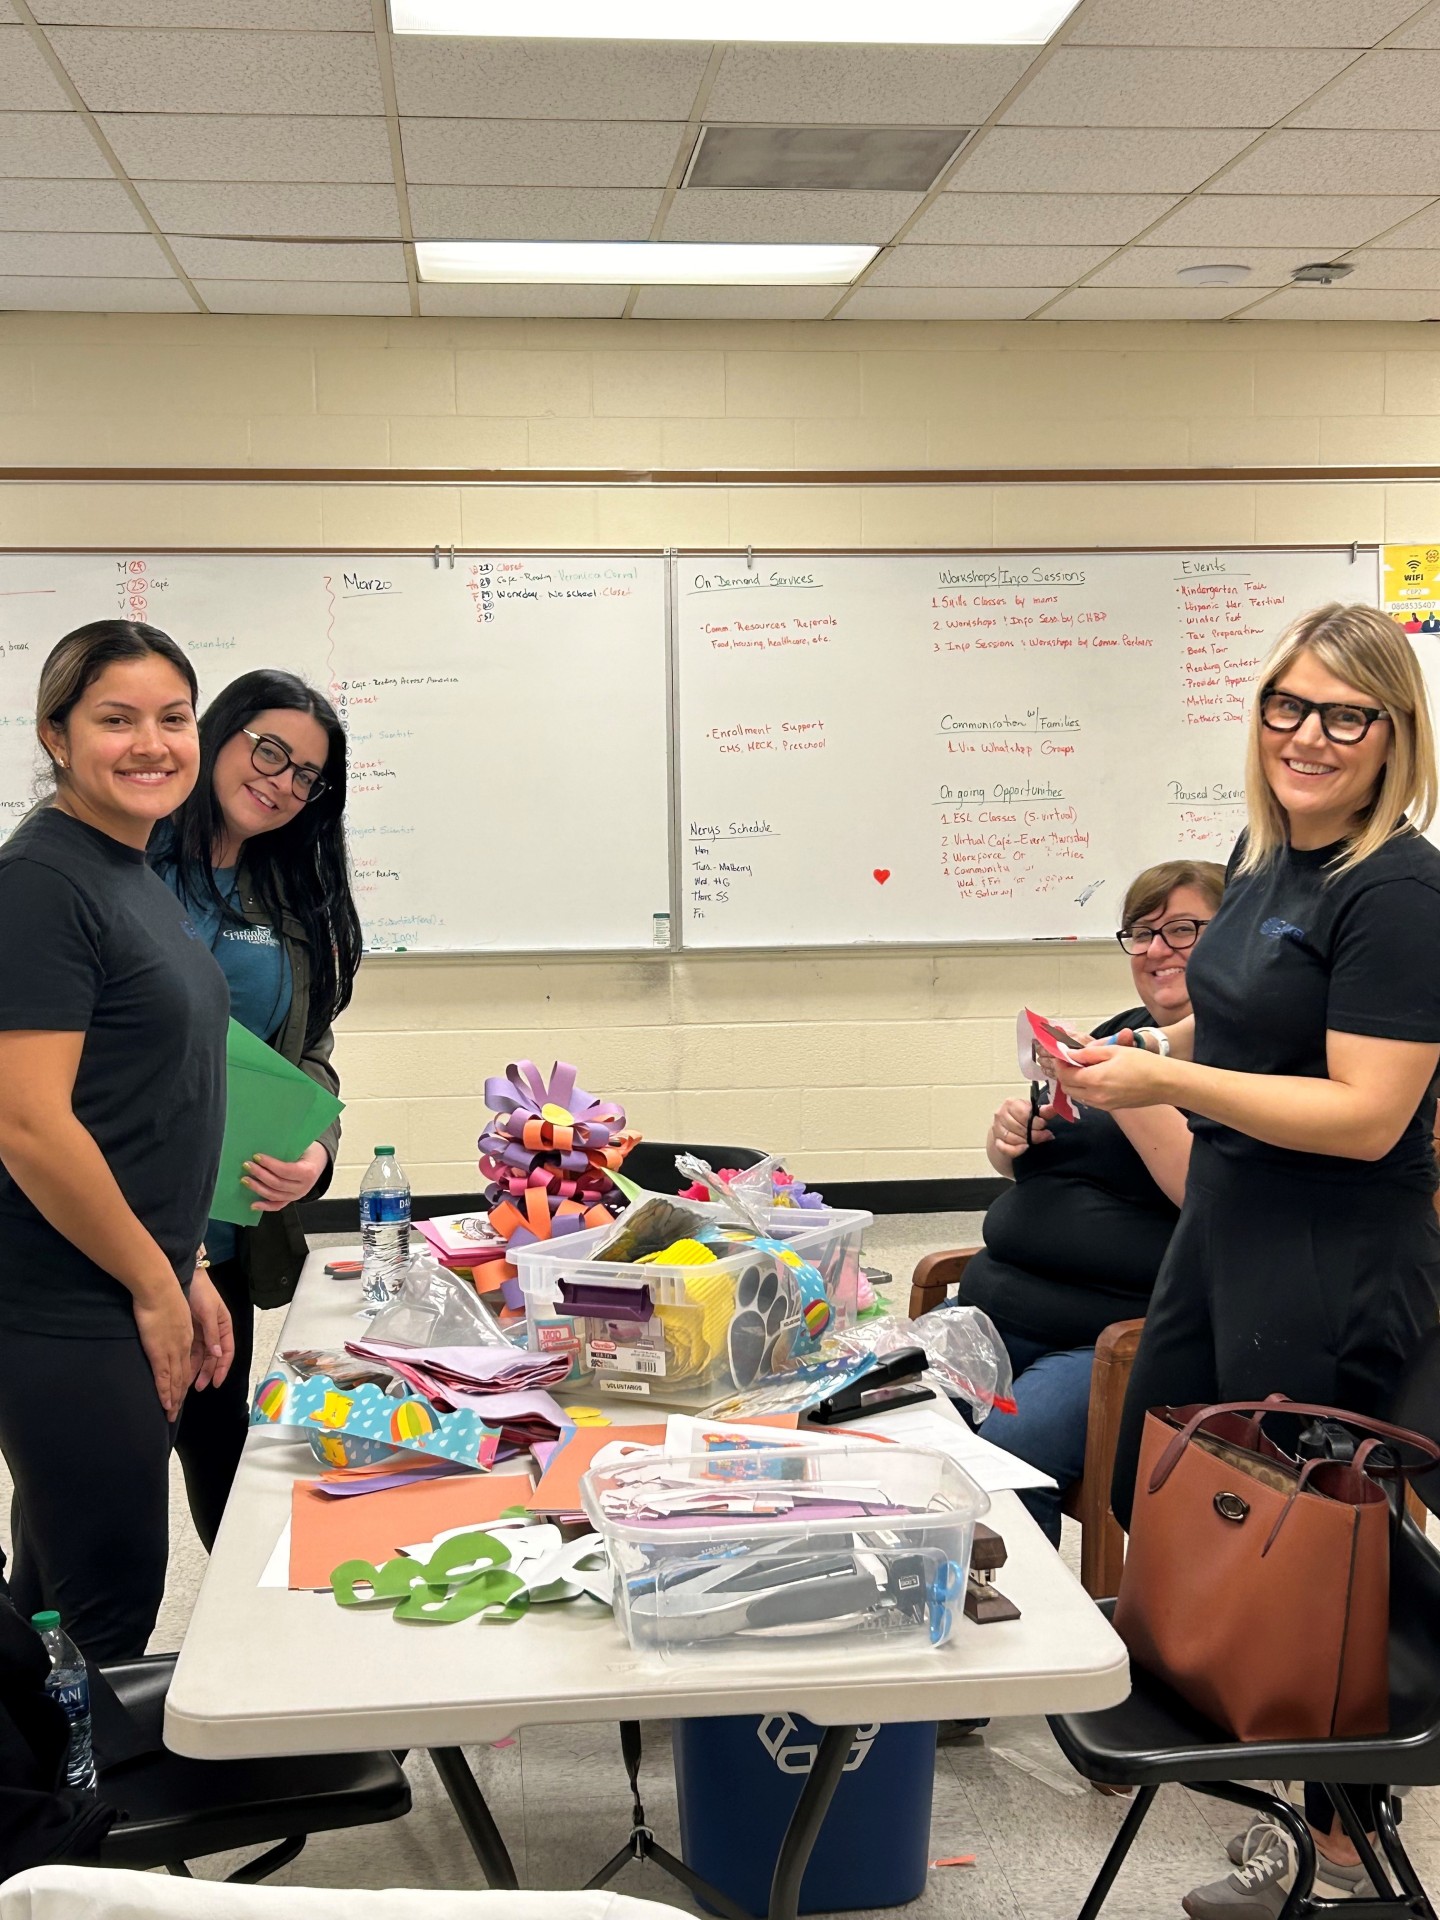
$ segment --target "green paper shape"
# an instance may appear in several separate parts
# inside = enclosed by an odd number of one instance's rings
[[[423,1569],[429,1584],[438,1585],[459,1580],[470,1580],[492,1569],[505,1566],[509,1559],[509,1548],[482,1530],[477,1530],[454,1536],[441,1544]],[[455,1569],[467,1569],[457,1573]]]
[[[215,1193],[209,1208],[210,1218],[252,1227],[260,1217],[253,1209],[258,1196],[243,1184],[244,1162],[260,1152],[288,1162],[297,1159],[343,1111],[343,1103],[232,1018],[229,1023],[226,1051],[227,1089],[226,1121]]]
[[[435,1587],[419,1588],[397,1606],[395,1617],[408,1622],[430,1624],[454,1624],[479,1614],[507,1621],[519,1618],[525,1607],[508,1604],[523,1585],[514,1573],[491,1569],[464,1580],[447,1594]],[[490,1612],[498,1607],[498,1615]]]
[[[430,1590],[424,1566],[401,1556],[388,1561],[379,1569],[365,1559],[354,1559],[343,1563],[331,1573],[331,1590],[341,1606],[376,1607],[392,1605],[418,1589]],[[365,1598],[356,1590],[367,1586],[371,1591]]]

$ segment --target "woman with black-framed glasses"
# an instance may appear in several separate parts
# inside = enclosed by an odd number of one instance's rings
[[[1170,1030],[1164,1057],[1130,1047],[1088,1052],[1059,1075],[1071,1096],[1111,1111],[1164,1104],[1188,1111],[1194,1136],[1184,1207],[1156,1286],[1127,1396],[1112,1494],[1116,1516],[1128,1522],[1145,1410],[1150,1406],[1263,1400],[1271,1393],[1383,1417],[1440,1302],[1440,1233],[1432,1203],[1437,1171],[1433,1141],[1440,1042],[1440,851],[1421,837],[1436,811],[1437,771],[1427,696],[1413,649],[1402,628],[1372,607],[1329,605],[1295,623],[1266,663],[1251,720],[1246,782],[1248,825],[1231,859],[1225,899],[1187,971],[1195,1015]],[[1261,1920],[1282,1910],[1296,1855],[1289,1836],[1262,1821],[1231,1854],[1240,1871],[1184,1898],[1191,1920]],[[1364,1892],[1358,1857],[1320,1787],[1306,1787],[1306,1810],[1327,1891]],[[1351,1786],[1357,1807],[1371,1813],[1370,1788]]]
[[[339,1091],[331,1060],[333,1019],[349,1003],[363,941],[350,885],[343,821],[346,793],[346,740],[330,702],[289,673],[262,669],[237,678],[213,700],[199,722],[200,772],[194,790],[158,838],[154,864],[214,953],[229,984],[232,1016],[330,1091]],[[338,1123],[295,1162],[257,1153],[246,1181],[255,1194],[256,1225],[247,1228],[211,1221],[205,1237],[211,1275],[234,1320],[236,1358],[223,1389],[188,1395],[176,1439],[195,1527],[207,1547],[213,1543],[247,1431],[254,1306],[281,1306],[291,1297],[306,1251],[296,1204],[328,1187],[339,1138]]]

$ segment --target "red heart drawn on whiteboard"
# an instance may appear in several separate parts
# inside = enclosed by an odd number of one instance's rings
[[[883,886],[891,876],[891,870],[887,869],[878,868],[873,870],[873,877],[877,883]]]

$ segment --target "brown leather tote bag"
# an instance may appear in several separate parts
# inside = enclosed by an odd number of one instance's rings
[[[1276,1397],[1265,1402],[1153,1408],[1146,1414],[1129,1544],[1113,1622],[1137,1663],[1166,1682],[1196,1709],[1240,1740],[1308,1740],[1379,1735],[1387,1730],[1390,1503],[1376,1476],[1416,1472],[1440,1458],[1440,1447],[1418,1433],[1331,1408]],[[1333,1420],[1367,1436],[1350,1462],[1291,1459],[1262,1433],[1261,1418],[1270,1411]]]

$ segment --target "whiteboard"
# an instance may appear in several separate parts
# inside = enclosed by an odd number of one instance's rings
[[[1095,938],[1114,932],[1127,883],[1147,864],[1182,856],[1225,861],[1243,822],[1244,711],[1261,659],[1291,619],[1326,600],[1378,602],[1377,553],[1317,551],[1019,555],[692,555],[678,561],[676,588],[680,938],[690,948]]]
[[[0,825],[13,822],[32,802],[38,759],[32,721],[39,666],[56,639],[80,624],[110,616],[147,621],[168,631],[192,658],[205,702],[239,674],[264,665],[293,671],[330,696],[348,730],[350,779],[347,821],[356,892],[368,946],[377,951],[634,949],[669,943],[669,789],[666,582],[662,556],[457,554],[453,568],[426,555],[348,556],[153,552],[132,554],[0,554]]]

